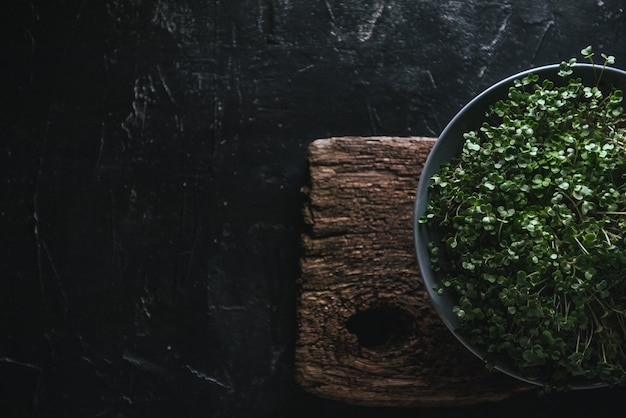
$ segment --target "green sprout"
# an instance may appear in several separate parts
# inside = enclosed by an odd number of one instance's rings
[[[573,76],[576,59],[561,63],[558,75],[564,80],[558,84],[531,74],[514,82],[506,98],[494,104],[480,129],[464,133],[465,143],[460,156],[442,167],[430,186],[431,200],[420,222],[435,225],[444,233],[440,241],[430,243],[432,267],[442,278],[435,289],[440,294],[451,293],[457,302],[454,310],[460,321],[460,333],[488,353],[487,363],[504,358],[523,377],[540,381],[551,387],[567,386],[573,379],[605,382],[613,385],[626,384],[626,225],[626,114],[622,106],[623,94],[618,88],[602,91],[597,87],[605,67],[614,63],[615,57],[601,54],[603,61],[594,87]],[[592,48],[587,46],[580,53],[595,67]]]

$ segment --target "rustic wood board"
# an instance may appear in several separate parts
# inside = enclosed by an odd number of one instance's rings
[[[310,184],[302,189],[307,199],[303,209],[305,227],[302,238],[301,278],[298,305],[298,339],[296,351],[296,379],[305,390],[322,397],[371,406],[449,406],[501,400],[531,387],[501,373],[487,371],[482,362],[466,350],[450,333],[434,311],[419,274],[413,246],[412,221],[414,197],[421,169],[436,139],[413,137],[344,137],[315,140],[308,148]]]

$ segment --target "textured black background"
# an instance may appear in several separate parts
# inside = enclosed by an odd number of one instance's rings
[[[336,414],[348,417],[400,417],[605,416],[622,406],[623,389],[540,396],[532,392],[504,402],[464,408],[406,409],[361,408],[319,399],[302,392],[293,381],[301,198],[299,190],[306,180],[305,147],[316,138],[345,135],[437,135],[462,104],[494,82],[517,71],[570,58],[588,44],[617,57],[617,67],[626,67],[625,2],[621,0],[432,1],[428,0],[87,0],[4,1],[1,7],[0,163],[3,171],[1,200],[0,385],[2,416],[81,417],[320,417]]]

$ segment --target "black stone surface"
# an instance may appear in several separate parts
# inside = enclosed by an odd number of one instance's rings
[[[502,417],[606,416],[623,403],[624,389],[607,389],[570,394],[524,394],[505,402],[461,408],[365,408],[319,399],[302,392],[293,381],[301,199],[299,190],[306,180],[305,147],[316,138],[346,135],[437,135],[462,104],[492,83],[521,70],[570,58],[588,44],[617,57],[617,67],[626,67],[624,0],[521,1],[333,0],[166,0],[42,1],[5,0],[1,7],[0,163],[3,173],[0,209],[2,278],[0,292],[0,408],[4,417],[319,417],[333,415],[348,417]]]

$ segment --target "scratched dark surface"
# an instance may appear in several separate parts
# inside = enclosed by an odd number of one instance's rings
[[[2,190],[0,211],[3,273],[0,295],[0,403],[2,416],[73,417],[268,417],[377,416],[480,417],[519,416],[603,416],[622,404],[624,389],[541,396],[526,394],[501,403],[464,408],[426,409],[361,408],[319,399],[302,392],[293,381],[296,284],[298,273],[301,188],[306,179],[305,146],[316,138],[345,135],[437,135],[453,115],[472,96],[499,79],[529,67],[568,59],[588,44],[617,57],[617,66],[626,66],[625,1],[581,1],[322,0],[50,1],[6,0],[1,7],[2,30],[0,117]]]

